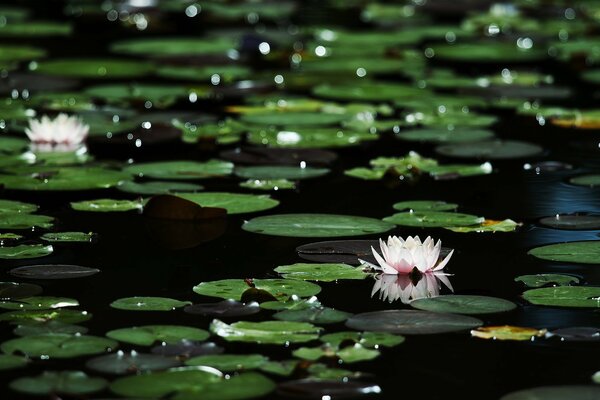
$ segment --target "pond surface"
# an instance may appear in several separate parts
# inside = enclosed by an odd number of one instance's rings
[[[0,5],[0,232],[1,398],[140,398],[197,399],[291,398],[552,399],[600,399],[599,371],[600,219],[599,69],[598,2],[524,1],[495,5],[488,1],[384,2],[354,1],[156,1],[104,2],[75,0],[51,2],[5,2]],[[450,254],[448,264],[438,272],[380,274],[365,266],[378,263],[369,248],[388,235],[430,237],[443,243],[438,263]],[[32,117],[73,115],[89,127],[86,146],[29,141],[25,133]]]

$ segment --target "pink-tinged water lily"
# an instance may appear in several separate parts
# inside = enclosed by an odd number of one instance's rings
[[[40,120],[32,119],[29,122],[29,128],[24,129],[32,144],[33,151],[73,151],[78,149],[83,143],[88,136],[89,126],[85,124],[77,117],[61,113],[56,118],[52,119],[45,115]]]
[[[371,296],[379,292],[379,298],[384,301],[389,301],[390,303],[399,299],[406,304],[413,300],[438,296],[442,287],[442,283],[452,291],[454,291],[446,273],[433,272],[420,275],[419,279],[415,281],[414,277],[405,274],[399,275],[385,274],[381,274],[375,277],[376,282],[374,284]]]
[[[439,239],[434,245],[434,239],[427,237],[422,243],[418,236],[410,237],[405,240],[396,236],[389,236],[386,244],[381,238],[380,243],[381,255],[371,246],[371,250],[379,266],[363,260],[360,262],[386,274],[411,274],[415,269],[422,274],[441,271],[446,266],[453,253],[454,249],[444,258],[440,260],[441,242]]]

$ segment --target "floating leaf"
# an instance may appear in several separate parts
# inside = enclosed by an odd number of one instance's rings
[[[116,374],[120,375],[134,373],[141,373],[158,370],[162,370],[179,366],[181,363],[175,358],[170,358],[158,355],[140,353],[133,351],[126,353],[119,351],[117,353],[98,357],[91,359],[86,362],[86,368],[99,372],[109,374]]]
[[[161,342],[169,344],[175,344],[183,340],[192,340],[201,341],[206,340],[209,336],[208,332],[198,328],[174,325],[146,325],[135,327],[118,329],[107,332],[105,336],[122,342],[145,346],[149,346],[157,342]]]
[[[187,360],[185,364],[189,366],[207,366],[212,367],[224,372],[232,372],[236,371],[256,369],[262,366],[268,362],[268,358],[259,354],[246,354],[242,355],[230,354],[224,355],[208,355],[196,357]]]
[[[4,214],[10,214],[21,213],[28,214],[37,211],[38,207],[37,205],[28,203],[10,200],[0,199],[0,216],[1,214],[4,218]],[[2,144],[1,140],[0,144]]]
[[[296,357],[308,360],[315,361],[323,357],[337,357],[342,361],[348,363],[371,360],[379,356],[380,352],[377,350],[366,348],[357,343],[356,344],[339,349],[335,347],[330,347],[326,345],[319,347],[307,348],[309,347],[302,347],[294,351],[293,354]]]
[[[256,313],[260,312],[260,305],[256,302],[244,303],[229,299],[214,303],[196,304],[184,307],[184,311],[187,313],[208,316],[217,316],[222,318],[229,317],[238,317],[256,314]]]
[[[117,186],[117,189],[124,192],[145,195],[170,194],[177,192],[194,192],[204,189],[201,185],[183,182],[160,181],[140,182],[125,181]]]
[[[494,134],[492,131],[484,129],[466,129],[462,128],[455,130],[450,130],[442,128],[432,128],[428,129],[413,129],[399,132],[396,136],[403,140],[421,142],[446,143],[460,143],[486,140],[494,138]]]
[[[257,195],[221,192],[203,192],[201,193],[176,193],[177,196],[195,203],[203,207],[213,207],[226,209],[228,214],[236,214],[263,211],[277,206],[280,203],[267,195]]]
[[[67,59],[55,59],[48,61],[38,63],[33,70],[38,73],[54,76],[62,76],[80,78],[110,79],[127,78],[136,78],[149,74],[154,70],[154,66],[149,62],[134,61],[122,59],[97,59],[69,58]]]
[[[52,242],[90,242],[94,239],[95,235],[94,233],[74,232],[53,232],[43,234],[40,238],[47,241]]]
[[[9,282],[0,282],[0,301],[12,300],[30,297],[39,295],[42,291],[42,287],[34,284],[23,283]]]
[[[529,341],[533,340],[537,337],[543,337],[547,333],[546,329],[539,330],[537,329],[505,325],[503,326],[488,326],[479,328],[471,331],[471,336],[483,339],[505,340],[524,341]]]
[[[389,347],[393,347],[404,342],[405,338],[403,336],[382,332],[360,332],[346,331],[344,332],[340,332],[324,335],[320,337],[321,341],[334,347],[340,346],[343,342],[350,341],[361,344],[362,346],[370,348]]]
[[[8,370],[13,369],[25,367],[30,361],[25,357],[18,356],[12,355],[0,354],[0,371]]]
[[[129,175],[117,171],[95,167],[88,167],[84,168],[80,167],[37,167],[36,166],[23,169],[19,169],[18,175],[0,175],[0,185],[4,185],[6,189],[43,191],[48,190],[65,190],[72,191],[109,188],[118,184],[122,181],[131,179]]]
[[[428,212],[431,211],[451,211],[456,209],[459,205],[452,203],[448,203],[444,201],[417,200],[416,200],[411,201],[407,201],[395,203],[393,206],[394,209],[402,211],[407,210]]]
[[[255,218],[245,223],[242,227],[243,229],[251,232],[277,236],[308,237],[323,237],[352,236],[374,234],[385,232],[393,228],[393,225],[387,222],[370,218],[353,216],[329,214],[281,214]]]
[[[20,298],[17,300],[4,300],[0,301],[0,308],[10,310],[39,310],[60,308],[78,306],[79,302],[74,299],[60,297],[40,296]]]
[[[524,283],[527,287],[536,288],[540,288],[547,285],[556,286],[569,286],[573,284],[577,284],[580,282],[579,278],[570,275],[560,274],[538,274],[534,275],[522,275],[515,278],[515,281]]]
[[[343,380],[339,378],[335,380],[327,380],[305,379],[286,382],[279,385],[277,389],[277,393],[284,398],[302,397],[305,398],[321,398],[324,396],[330,396],[333,398],[357,398],[362,396],[378,394],[382,392],[381,387],[372,383],[348,379]]]
[[[436,313],[425,311],[403,310],[387,310],[385,311],[369,312],[355,315],[346,321],[346,326],[352,329],[399,334],[415,335],[443,333],[467,330],[483,325],[481,320],[471,317],[452,314]]]
[[[565,385],[563,386],[544,386],[526,389],[510,393],[500,398],[500,400],[562,400],[566,399],[573,400],[592,400],[600,396],[600,387],[591,385]]]
[[[71,202],[70,204],[73,209],[77,211],[98,212],[121,212],[135,210],[143,210],[143,203],[139,200],[125,200],[103,199],[94,199],[96,200],[91,200],[76,202]]]
[[[10,213],[0,213],[0,229],[31,229],[36,227],[46,229],[51,228],[53,225],[54,218],[47,216],[34,214],[14,213]]]
[[[115,349],[119,345],[115,341],[100,337],[81,335],[55,334],[47,334],[45,335],[33,335],[10,340],[5,342],[0,345],[0,349],[7,354],[22,353],[31,358],[70,358],[101,353]]]
[[[515,309],[516,305],[510,301],[498,298],[485,296],[461,295],[445,295],[429,298],[425,298],[414,300],[409,304],[413,307],[421,310],[445,313],[472,314],[488,314],[506,312]]]
[[[307,297],[315,295],[319,293],[321,289],[318,285],[312,283],[297,280],[277,279],[254,279],[250,282],[240,279],[226,279],[217,281],[203,282],[193,288],[194,292],[206,296],[219,297],[225,299],[241,300],[243,295],[248,289],[253,288],[267,292],[279,300],[285,300],[294,295],[300,297]]]
[[[37,258],[47,256],[53,252],[53,247],[50,245],[33,244],[35,245],[26,245],[10,246],[0,247],[0,259],[22,259]]]
[[[560,215],[558,214],[551,217],[546,217],[539,220],[540,224],[557,229],[574,230],[593,230],[600,229],[600,216],[596,215]]]
[[[154,162],[133,164],[124,168],[125,172],[141,177],[147,177],[157,179],[189,180],[211,178],[225,176],[231,174],[233,170],[233,164],[226,161],[214,160],[210,160],[205,162],[187,161],[170,161]]]
[[[56,309],[52,310],[43,310],[39,311],[35,310],[25,311],[14,311],[0,314],[0,321],[8,321],[14,324],[44,324],[53,321],[64,323],[73,324],[84,322],[91,319],[92,315],[85,311],[79,311],[64,309]]]
[[[290,265],[285,265],[275,268],[275,271],[281,274],[285,279],[290,279],[314,280],[319,281],[330,282],[342,279],[364,279],[368,274],[364,272],[361,267],[355,267],[345,264],[315,264],[298,263]]]
[[[33,279],[67,279],[87,277],[94,275],[101,271],[98,269],[72,265],[50,265],[34,265],[19,267],[13,269],[8,272],[12,275],[20,278]]]
[[[563,328],[551,331],[546,335],[549,337],[559,337],[561,341],[600,341],[600,329],[593,327],[572,327],[570,328]]]
[[[314,178],[327,174],[330,170],[326,168],[302,167],[280,166],[268,165],[264,166],[237,167],[235,170],[235,175],[243,178],[263,180],[284,179],[296,180]]]
[[[342,322],[348,319],[352,314],[331,308],[323,307],[313,307],[311,308],[296,310],[284,310],[277,312],[272,316],[276,319],[286,321],[309,322],[315,324],[329,324]]]
[[[571,242],[554,244],[538,247],[528,251],[528,254],[544,260],[589,264],[600,264],[600,241],[580,241],[578,242]]]
[[[248,180],[240,183],[240,187],[251,189],[268,191],[273,190],[277,190],[296,189],[296,184],[293,182],[286,179],[267,180],[253,179]]]
[[[596,308],[600,307],[600,287],[582,286],[564,286],[560,287],[555,287],[541,288],[528,290],[523,293],[523,298],[533,304],[538,305],[562,307],[575,307]]]
[[[111,307],[122,310],[137,311],[171,311],[185,306],[192,303],[188,301],[180,301],[175,299],[159,297],[136,297],[123,298],[113,301],[110,305]]]
[[[511,232],[516,230],[521,224],[518,223],[510,219],[506,219],[501,221],[491,220],[486,219],[479,225],[471,226],[449,227],[444,227],[447,229],[456,232],[460,233],[479,232],[477,233],[486,232]]]
[[[587,175],[583,175],[571,178],[569,182],[575,185],[584,186],[589,186],[594,187],[600,185],[600,174],[591,174]]]
[[[491,160],[501,159],[522,158],[536,155],[542,152],[544,149],[537,145],[531,143],[518,141],[503,141],[497,140],[495,141],[486,141],[471,143],[450,144],[437,147],[436,152],[445,156],[468,158],[477,158]]]
[[[218,320],[213,320],[210,327],[211,332],[223,338],[227,341],[242,342],[252,342],[268,344],[302,343],[317,339],[321,328],[315,326],[309,323],[303,322],[274,321],[252,322],[240,321],[230,325]]]
[[[397,213],[389,217],[384,218],[383,220],[398,225],[404,226],[419,227],[423,228],[428,227],[457,227],[475,225],[481,224],[485,219],[475,215],[451,212],[435,211],[424,211],[422,212],[407,212]]]
[[[10,388],[18,392],[36,395],[54,395],[57,393],[75,395],[83,395],[101,391],[109,384],[105,379],[96,377],[90,377],[82,371],[62,371],[58,372],[50,371],[45,371],[36,377],[23,377],[15,380],[10,383]]]
[[[51,320],[41,323],[20,325],[12,331],[16,336],[26,336],[52,334],[61,334],[78,335],[85,334],[89,331],[87,328],[77,325],[60,322],[56,320]]]

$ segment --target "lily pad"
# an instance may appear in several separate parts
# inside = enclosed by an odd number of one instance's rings
[[[594,400],[600,396],[600,387],[591,385],[566,385],[562,386],[544,386],[516,391],[503,396],[500,400],[561,400],[565,399],[574,400]]]
[[[96,199],[94,200],[90,200],[75,202],[71,202],[70,204],[73,209],[77,211],[98,212],[122,212],[136,210],[143,210],[143,203],[139,200],[126,200],[104,199]]]
[[[396,334],[416,335],[444,333],[468,330],[483,325],[482,321],[472,317],[453,314],[437,313],[425,311],[405,310],[387,310],[385,311],[380,311],[357,314],[346,321],[346,326],[353,329],[364,331],[386,332]]]
[[[0,301],[12,300],[30,297],[39,295],[43,290],[40,286],[32,284],[27,283],[5,282],[0,282]]]
[[[355,380],[320,380],[307,378],[309,379],[305,379],[292,381],[281,383],[277,389],[277,393],[284,398],[293,398],[297,397],[306,398],[321,399],[325,396],[330,396],[335,399],[352,398],[360,398],[360,396],[365,396],[379,394],[383,391],[377,384]]]
[[[356,101],[394,101],[403,98],[419,97],[426,92],[422,89],[415,87],[394,83],[354,81],[352,83],[344,84],[324,84],[314,87],[312,91],[315,96],[323,98]]]
[[[217,160],[210,160],[205,162],[187,161],[174,161],[154,162],[133,164],[124,168],[125,172],[142,177],[146,177],[158,179],[192,180],[219,177],[231,174],[233,170],[233,164],[229,162]]]
[[[100,337],[81,335],[55,334],[47,334],[45,335],[39,335],[27,336],[7,341],[0,345],[0,349],[7,354],[21,353],[31,358],[70,358],[101,353],[115,349],[119,345],[115,341]]]
[[[93,189],[103,189],[115,186],[122,181],[131,179],[130,175],[117,171],[96,167],[29,167],[21,169],[16,175],[0,175],[0,185],[4,185],[6,189],[43,191],[46,190],[58,190],[73,191]]]
[[[203,186],[195,184],[184,182],[161,181],[139,182],[125,181],[117,186],[117,189],[123,192],[144,195],[171,194],[175,192],[195,192],[203,189]]]
[[[158,372],[127,377],[116,380],[110,386],[111,391],[121,396],[151,398],[161,398],[168,395],[174,400],[238,400],[263,396],[274,390],[275,385],[272,381],[260,374],[252,372],[244,373],[226,378],[213,368],[207,367],[190,367],[186,368],[177,368],[162,372]]]
[[[538,47],[534,48],[524,48],[518,47],[514,41],[510,42],[486,42],[482,42],[455,44],[445,44],[434,47],[434,53],[436,58],[453,61],[485,63],[514,62],[530,62],[542,60],[547,57],[547,52],[543,49]]]
[[[85,395],[103,390],[109,384],[105,379],[97,377],[90,377],[82,371],[62,371],[58,372],[52,371],[46,371],[35,377],[24,377],[16,379],[9,384],[10,388],[18,392],[36,395],[55,395],[56,393],[72,395]]]
[[[282,179],[297,180],[313,178],[323,176],[330,172],[330,170],[326,168],[300,167],[282,166],[272,165],[267,165],[265,166],[237,167],[234,172],[236,176],[243,178],[252,179],[265,180]]]
[[[318,294],[321,289],[318,285],[312,283],[297,280],[279,279],[254,279],[250,281],[239,279],[227,279],[218,281],[202,282],[193,288],[194,292],[205,296],[218,297],[225,299],[241,300],[244,293],[249,289],[254,288],[268,293],[278,300],[285,300],[294,295],[301,297],[309,297]]]
[[[229,299],[214,303],[196,304],[184,307],[184,311],[187,313],[208,316],[217,316],[222,318],[233,317],[238,317],[252,315],[260,312],[260,305],[256,302],[252,302],[244,303]]]
[[[43,240],[51,242],[92,242],[96,235],[94,233],[74,232],[54,232],[43,234],[40,238]]]
[[[540,224],[557,229],[574,230],[593,230],[600,229],[600,216],[596,215],[560,215],[558,214],[551,217],[546,217],[539,220]]]
[[[277,206],[280,202],[267,195],[258,195],[222,192],[204,192],[200,193],[176,193],[177,196],[195,203],[203,207],[209,207],[222,208],[226,210],[228,214],[236,214],[263,211]]]
[[[78,78],[104,79],[136,78],[150,74],[154,69],[152,63],[119,59],[97,59],[75,58],[69,58],[67,59],[54,59],[50,61],[39,62],[33,70],[38,73],[54,76],[62,76]]]
[[[494,141],[485,141],[468,143],[452,144],[444,145],[436,147],[436,152],[445,156],[464,158],[475,158],[491,160],[519,158],[534,156],[543,152],[543,148],[535,144],[519,141],[503,141],[498,140]]]
[[[456,143],[473,142],[491,139],[495,136],[492,131],[484,129],[464,129],[462,128],[454,130],[442,129],[441,128],[435,129],[431,129],[423,129],[402,131],[396,135],[400,139],[409,141],[420,142],[445,143]]]
[[[300,257],[309,260],[318,262],[341,263],[356,265],[361,265],[360,258],[372,262],[377,262],[372,256],[371,247],[377,247],[380,243],[376,240],[341,240],[339,241],[325,241],[307,244],[300,246],[296,249]]]
[[[485,296],[463,295],[444,295],[430,298],[425,298],[414,300],[409,304],[413,307],[422,310],[435,312],[450,313],[466,314],[470,315],[499,313],[513,310],[517,306],[512,302],[499,298]]]
[[[272,112],[268,113],[252,113],[244,114],[239,118],[243,122],[257,125],[294,126],[302,127],[307,126],[319,126],[336,125],[350,118],[350,116],[346,114],[332,114],[320,112]]]
[[[34,296],[32,297],[20,298],[16,300],[4,300],[0,301],[0,308],[8,310],[37,310],[54,309],[58,308],[78,306],[79,304],[78,300],[62,297],[40,296]]]
[[[346,312],[337,310],[332,308],[322,307],[314,307],[300,310],[283,310],[278,312],[273,315],[274,318],[279,320],[286,321],[309,322],[315,324],[329,324],[342,322],[348,319],[353,314]]]
[[[179,56],[186,57],[210,54],[226,54],[227,51],[236,47],[236,43],[228,38],[211,38],[211,39],[192,37],[166,37],[164,38],[144,38],[117,42],[110,47],[113,52],[118,53],[156,57],[168,57]]]
[[[9,273],[20,278],[35,279],[67,279],[87,277],[94,275],[100,272],[99,269],[73,265],[53,265],[50,264],[46,265],[34,265],[19,267],[10,270]]]
[[[10,246],[0,247],[0,259],[26,259],[43,257],[48,255],[53,252],[53,247],[50,245],[33,244],[35,245],[26,245]]]
[[[537,274],[535,275],[522,275],[515,278],[515,281],[520,282],[531,288],[540,288],[544,286],[569,286],[573,284],[577,284],[580,282],[579,278],[570,275],[560,274]]]
[[[175,299],[160,297],[139,297],[134,297],[123,298],[113,301],[110,305],[111,307],[122,310],[135,311],[172,311],[190,304],[192,303],[188,301],[180,301]]]
[[[70,35],[72,31],[72,27],[69,23],[49,21],[31,21],[15,22],[4,23],[0,28],[0,36],[16,38],[42,37],[57,36],[66,36]]]
[[[285,265],[275,268],[275,271],[281,274],[284,278],[289,279],[314,280],[328,282],[336,281],[342,279],[363,279],[369,275],[360,267],[355,267],[345,264],[317,264],[297,263],[290,265]]]
[[[322,342],[330,345],[336,347],[343,343],[343,342],[350,341],[361,344],[362,346],[370,348],[389,347],[393,347],[402,343],[406,340],[403,336],[382,332],[359,332],[347,331],[345,332],[340,332],[328,334],[321,336],[320,339]]]
[[[173,325],[146,325],[137,327],[125,328],[110,331],[106,333],[107,337],[126,343],[144,346],[149,346],[157,342],[161,342],[169,344],[175,344],[183,340],[192,340],[201,341],[205,340],[209,337],[209,333],[202,329],[192,327]]]
[[[35,324],[26,324],[17,326],[13,331],[14,334],[18,336],[26,336],[52,334],[63,334],[76,335],[87,334],[88,328],[77,325],[65,323],[54,320],[51,320],[46,322]]]
[[[0,321],[7,321],[14,324],[27,325],[37,325],[46,324],[53,321],[70,324],[75,324],[87,321],[93,316],[86,311],[63,309],[54,309],[52,310],[46,310],[14,311],[0,314]]]
[[[321,328],[315,326],[309,323],[303,322],[275,321],[251,322],[242,321],[234,323],[230,325],[216,319],[212,321],[210,328],[211,332],[221,337],[227,341],[242,342],[249,342],[263,344],[273,344],[300,343],[307,342],[318,338]]]
[[[191,358],[185,362],[186,365],[191,366],[207,366],[215,368],[223,372],[231,372],[245,370],[257,369],[268,362],[268,358],[259,354],[222,354],[220,355],[208,355]]]
[[[572,242],[553,244],[539,247],[532,249],[527,253],[533,256],[545,260],[576,263],[591,264],[600,264],[600,241],[582,241],[578,242]]]
[[[600,341],[600,329],[593,327],[572,327],[568,328],[562,328],[552,331],[548,333],[548,337],[559,337],[561,341],[589,341],[593,342]]]
[[[379,136],[372,133],[356,131],[331,127],[327,128],[323,127],[313,128],[264,129],[259,129],[251,130],[248,134],[248,141],[253,144],[264,145],[275,148],[297,148],[304,149],[329,148],[355,146],[364,141],[376,140]]]
[[[245,223],[242,227],[244,230],[256,233],[278,236],[305,237],[329,237],[354,236],[376,234],[388,231],[393,228],[393,224],[371,218],[354,216],[330,214],[282,214],[255,218]]]
[[[478,225],[467,226],[451,227],[443,227],[446,229],[450,230],[454,232],[465,233],[475,232],[479,233],[484,232],[512,232],[516,230],[521,224],[509,219],[499,221],[486,219]]]
[[[544,337],[547,332],[545,329],[540,330],[533,328],[520,327],[505,325],[503,326],[488,326],[479,328],[471,331],[471,336],[483,339],[503,340],[522,341],[531,341],[538,337]]]
[[[53,225],[54,218],[49,216],[23,213],[10,213],[0,213],[0,229],[31,229],[36,227],[39,228],[48,229],[52,227]]]
[[[412,201],[406,201],[395,203],[393,206],[394,209],[402,211],[404,210],[421,211],[425,212],[432,211],[451,211],[457,209],[459,204],[449,203],[442,201],[418,200],[414,200]]]
[[[245,188],[257,190],[269,191],[286,190],[291,190],[296,189],[296,183],[285,179],[268,180],[256,179],[250,179],[244,182],[240,182],[239,186]]]
[[[30,361],[25,357],[18,356],[12,355],[8,355],[2,354],[0,357],[0,371],[8,370],[25,367]]]
[[[563,307],[600,308],[600,287],[582,286],[564,286],[560,287],[556,287],[540,288],[528,290],[523,293],[523,298],[533,304],[537,305]]]
[[[224,352],[224,349],[211,342],[199,342],[183,340],[175,344],[169,344],[163,343],[152,348],[151,353],[169,357],[177,357],[183,359],[192,358],[190,357],[212,354],[220,354]]]
[[[384,218],[383,220],[398,225],[404,226],[419,227],[423,228],[428,227],[455,227],[477,225],[483,222],[484,218],[475,215],[451,212],[435,211],[426,211],[422,212],[409,212],[397,213],[389,217]]]
[[[118,351],[117,353],[98,357],[91,359],[86,362],[86,368],[99,372],[107,374],[114,374],[121,375],[135,373],[141,373],[158,370],[162,370],[178,366],[182,363],[175,358],[170,358],[158,355],[150,354],[145,354],[132,351],[128,353]]]

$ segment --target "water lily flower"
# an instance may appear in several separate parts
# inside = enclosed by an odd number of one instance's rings
[[[372,290],[372,297],[379,291],[379,298],[384,301],[394,302],[399,299],[404,303],[407,304],[416,299],[435,297],[439,295],[442,287],[442,283],[453,292],[453,288],[446,273],[433,272],[431,273],[423,274],[416,280],[411,276],[404,274],[400,275],[384,274],[380,274],[375,277],[375,283]]]
[[[434,239],[427,237],[422,243],[418,236],[410,237],[405,240],[400,237],[394,236],[389,236],[386,244],[381,238],[380,243],[381,255],[371,246],[371,250],[379,266],[363,260],[359,260],[365,264],[376,270],[381,271],[385,274],[411,274],[415,269],[422,274],[441,271],[446,265],[453,254],[453,249],[444,259],[440,259],[441,245],[440,239],[434,245]]]
[[[52,119],[45,115],[40,120],[34,119],[29,120],[29,128],[24,129],[32,144],[32,150],[37,151],[76,151],[83,143],[88,135],[89,129],[89,125],[83,123],[80,118],[61,113],[56,118]]]

